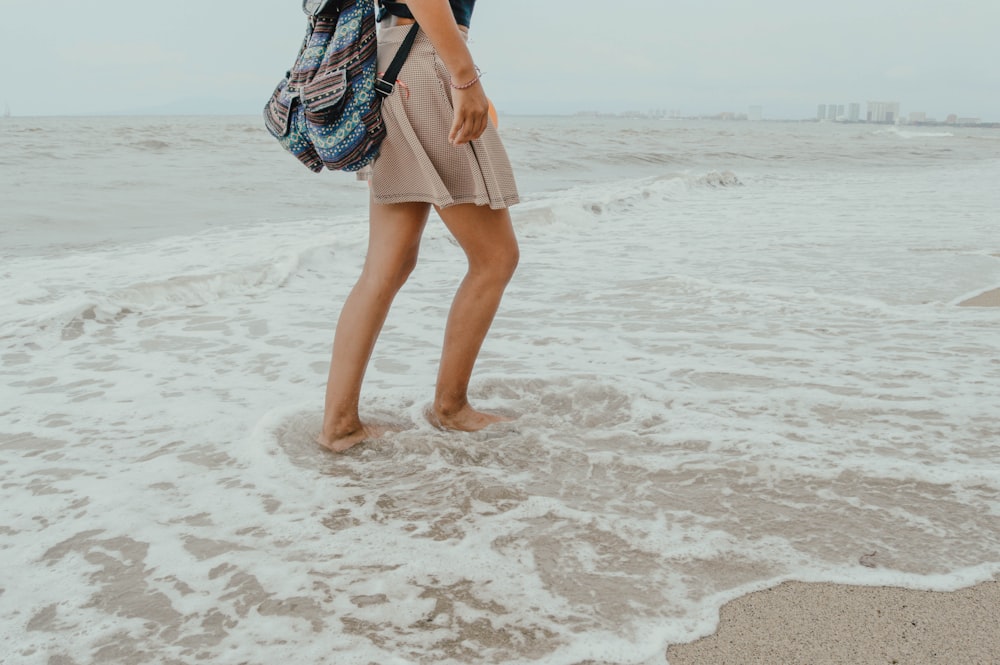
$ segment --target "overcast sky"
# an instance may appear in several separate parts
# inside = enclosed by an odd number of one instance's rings
[[[880,101],[900,101],[903,115],[917,110],[942,120],[950,113],[1000,122],[1000,0],[826,0],[645,0],[623,1],[479,0],[473,20],[472,46],[488,92],[502,113],[569,113],[581,110],[609,111],[677,109],[685,114],[745,111],[749,105],[762,105],[766,118],[814,117],[818,104],[861,102]],[[305,28],[299,0],[163,0],[154,3],[117,0],[0,0],[0,104],[7,103],[15,115],[96,113],[149,109],[197,98],[206,111],[257,112],[292,59]]]

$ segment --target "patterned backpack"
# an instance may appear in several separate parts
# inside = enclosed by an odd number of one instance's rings
[[[303,10],[309,17],[309,28],[293,66],[278,85],[264,109],[265,124],[269,132],[287,150],[314,172],[321,172],[325,167],[331,170],[357,171],[371,163],[378,154],[379,146],[386,133],[380,114],[381,99],[392,93],[396,79],[415,38],[418,26],[414,24],[385,75],[378,77],[376,55],[377,40],[373,0],[303,0]]]

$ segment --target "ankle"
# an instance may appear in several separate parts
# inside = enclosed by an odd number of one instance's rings
[[[463,397],[458,399],[452,398],[447,398],[437,397],[433,405],[433,412],[439,416],[446,417],[453,416],[468,408],[469,404],[467,398]]]
[[[354,416],[328,420],[325,420],[321,431],[321,435],[328,440],[336,440],[345,436],[349,435],[362,429],[363,425],[358,417]]]

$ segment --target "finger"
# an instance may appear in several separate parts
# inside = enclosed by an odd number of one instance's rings
[[[473,119],[465,116],[457,118],[455,124],[456,128],[450,141],[455,145],[461,145],[467,143],[474,138],[475,123]]]
[[[456,112],[449,134],[449,142],[456,145],[462,128],[462,119]]]
[[[485,131],[488,124],[488,116],[485,114],[476,114],[464,124],[462,130],[462,134],[466,143],[480,138]]]
[[[477,117],[470,125],[467,134],[469,141],[480,138],[485,130],[485,124],[482,117]]]

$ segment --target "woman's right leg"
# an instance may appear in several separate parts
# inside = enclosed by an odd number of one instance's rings
[[[482,345],[488,333],[506,287],[518,264],[519,248],[508,210],[465,204],[439,210],[442,219],[466,254],[469,268],[454,298],[447,322],[434,402],[428,419],[435,425],[444,429],[475,431],[508,418],[478,411],[469,404],[467,394],[471,375]]]
[[[326,392],[323,426],[317,442],[334,452],[342,452],[366,439],[378,437],[379,429],[362,424],[359,415],[359,402],[361,386],[368,363],[394,297],[405,282],[416,263],[421,236],[429,215],[430,205],[420,202],[382,205],[371,201],[370,208],[368,251],[362,273],[345,302],[337,324]]]

